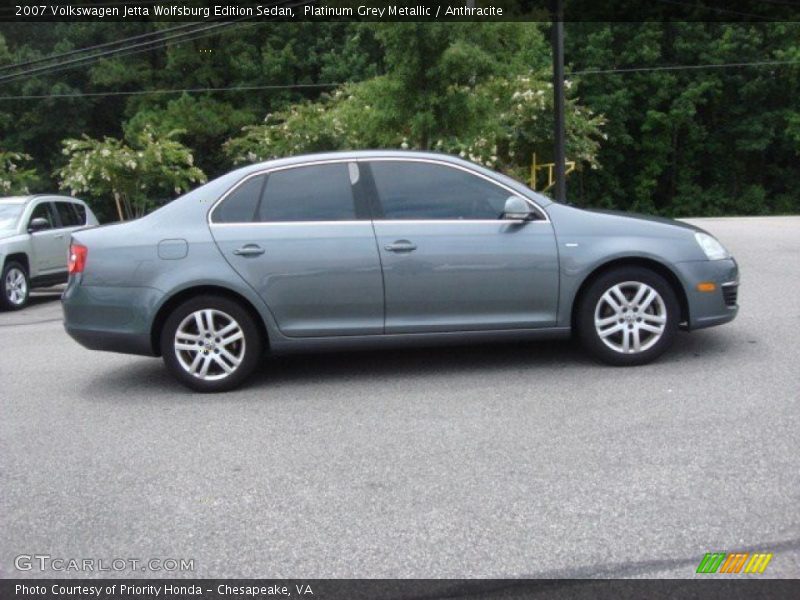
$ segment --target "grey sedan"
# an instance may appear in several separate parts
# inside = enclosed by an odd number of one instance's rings
[[[737,313],[738,264],[715,238],[699,229],[671,220],[580,209],[551,201],[510,178],[454,157],[417,152],[371,151],[293,157],[245,167],[210,182],[139,220],[74,233],[71,249],[69,283],[63,297],[66,330],[87,348],[163,357],[168,369],[188,387],[204,392],[232,390],[259,366],[263,354],[388,346],[557,338],[576,334],[590,354],[611,365],[638,365],[651,361],[667,350],[679,327],[689,330],[730,322]]]

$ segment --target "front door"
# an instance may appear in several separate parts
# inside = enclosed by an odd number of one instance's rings
[[[59,272],[65,272],[67,267],[67,252],[64,241],[68,235],[62,230],[58,228],[58,224],[53,210],[52,203],[45,201],[39,201],[32,211],[28,221],[28,227],[33,219],[42,218],[48,221],[48,228],[34,232],[30,234],[32,253],[31,277],[55,274]]]
[[[542,212],[540,220],[521,222],[503,221],[501,217],[506,200],[513,191],[468,170],[438,162],[391,159],[370,161],[370,169],[377,201],[374,226],[382,262],[385,288],[386,333],[496,330],[555,326],[557,314],[559,276],[556,243],[551,224]]]
[[[383,332],[383,285],[379,258],[366,203],[358,200],[359,172],[357,164],[339,161],[279,169],[247,178],[213,210],[211,231],[219,247],[231,265],[265,300],[283,334],[296,337],[379,334]]]

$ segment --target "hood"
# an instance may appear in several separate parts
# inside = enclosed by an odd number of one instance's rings
[[[644,221],[679,227],[696,232],[705,232],[704,230],[691,224],[664,217],[615,210],[597,209],[582,209],[592,213],[602,214],[639,221]]]
[[[16,229],[0,229],[0,240],[2,240],[20,235]]]

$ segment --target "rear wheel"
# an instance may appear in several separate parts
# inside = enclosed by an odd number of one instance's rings
[[[2,295],[0,298],[0,305],[7,310],[17,310],[26,306],[29,299],[30,287],[30,283],[27,271],[23,265],[13,261],[9,261],[5,265],[2,272]]]
[[[239,386],[252,373],[261,357],[263,346],[260,331],[251,315],[236,301],[220,296],[199,296],[182,304],[174,310],[166,320],[161,336],[161,351],[165,363],[174,376],[193,390],[201,392],[218,392],[231,390]]]
[[[585,348],[598,359],[609,364],[622,366],[647,364],[661,355],[673,342],[678,326],[680,309],[675,293],[669,283],[660,275],[647,269],[638,267],[622,267],[605,273],[592,282],[580,300],[577,317],[578,334]]]

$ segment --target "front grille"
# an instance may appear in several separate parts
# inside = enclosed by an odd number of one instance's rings
[[[728,285],[722,285],[722,291],[725,304],[729,307],[735,307],[737,304],[738,288],[738,284],[732,284]]]

